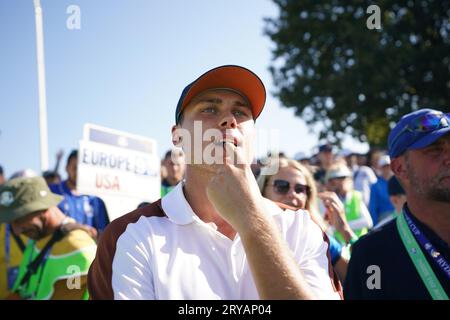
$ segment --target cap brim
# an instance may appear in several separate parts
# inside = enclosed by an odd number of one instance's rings
[[[0,223],[9,223],[14,221],[27,215],[38,211],[45,210],[49,209],[49,208],[57,206],[65,197],[55,194],[49,194],[47,197],[42,199],[11,210],[6,213],[7,214],[0,215]]]
[[[429,133],[422,138],[418,140],[407,148],[405,149],[408,150],[414,150],[424,148],[430,145],[443,136],[449,133],[450,133],[450,127],[446,127]]]
[[[262,111],[266,100],[266,93],[264,85],[259,77],[251,71],[243,67],[232,65],[218,67],[207,72],[194,81],[184,97],[179,113],[190,103],[192,99],[200,93],[207,90],[217,88],[227,88],[235,90],[243,94],[247,98],[250,103],[252,108],[253,118],[256,119]]]

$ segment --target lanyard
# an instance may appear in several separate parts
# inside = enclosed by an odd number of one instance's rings
[[[411,231],[411,225],[409,225],[406,219],[407,214],[404,210],[403,213],[398,216],[396,222],[400,237],[415,267],[428,291],[433,299],[434,300],[448,300],[448,297],[430,266]],[[420,232],[418,228],[413,223],[415,233]],[[408,217],[410,222],[412,223],[411,219]]]
[[[28,273],[32,265],[35,260],[39,254],[35,257],[32,256],[35,251],[35,246],[37,249],[36,242],[37,241],[31,240],[27,243],[27,247],[31,247],[29,255],[27,258],[22,258],[27,260],[26,267],[27,271],[20,281],[18,287],[14,290],[23,296],[23,298],[27,300],[31,299],[35,299],[36,295],[38,292],[40,287],[44,269],[45,265],[50,254],[51,248],[47,250],[44,256],[39,263],[36,270],[29,276]],[[38,280],[37,281],[37,285],[33,292],[28,295],[24,292],[27,292],[31,284],[31,277],[36,273],[34,272],[39,272]],[[27,280],[24,283],[24,278],[28,276]],[[42,249],[45,250],[45,247]]]
[[[424,248],[428,254],[440,269],[446,274],[448,279],[450,280],[450,266],[446,259],[439,253],[431,243],[419,229],[414,223],[411,218],[407,212],[405,212],[405,219],[410,229],[422,248]]]
[[[5,260],[7,267],[8,268],[9,268],[10,260],[10,232],[11,234],[10,228],[10,224],[5,224]]]

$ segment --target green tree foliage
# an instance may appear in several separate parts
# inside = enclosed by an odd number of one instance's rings
[[[276,87],[276,94],[284,106],[296,109],[296,115],[301,117],[309,124],[324,123],[324,130],[320,130],[321,137],[338,143],[344,132],[376,146],[385,146],[390,127],[404,114],[422,107],[432,107],[450,112],[450,2],[441,0],[398,1],[316,0],[273,0],[279,8],[279,17],[266,19],[265,32],[275,44],[272,64],[270,68]],[[370,5],[378,5],[381,29],[369,29],[366,21],[375,13],[366,11]]]

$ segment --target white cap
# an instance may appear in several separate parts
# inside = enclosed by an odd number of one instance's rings
[[[325,181],[329,181],[331,179],[339,178],[343,178],[352,177],[352,173],[348,167],[344,165],[342,165],[328,170],[326,173],[325,177]]]
[[[338,157],[343,157],[345,158],[353,154],[353,152],[351,150],[347,149],[342,149],[342,150],[338,152]]]
[[[390,165],[391,161],[389,156],[388,155],[385,155],[381,156],[378,162],[378,165],[380,168],[386,165]]]
[[[310,156],[305,152],[299,151],[301,152],[297,152],[294,156],[294,159],[298,161],[304,160],[306,159],[310,159]]]

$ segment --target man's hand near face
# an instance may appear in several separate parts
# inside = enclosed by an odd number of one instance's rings
[[[265,209],[264,201],[252,172],[249,164],[244,161],[240,148],[231,143],[224,143],[224,165],[214,165],[217,173],[211,180],[207,188],[207,194],[209,199],[221,216],[231,224],[239,234],[242,241],[257,288],[261,299],[314,299],[313,295],[301,272],[299,267],[286,243],[282,238],[275,222]]]

